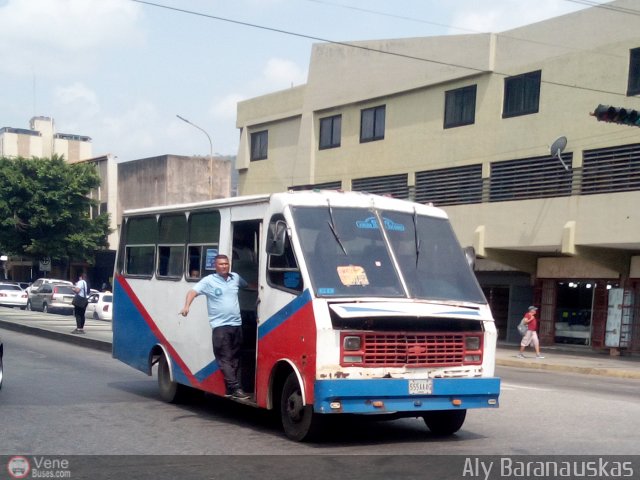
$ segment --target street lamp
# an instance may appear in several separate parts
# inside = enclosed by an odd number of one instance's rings
[[[176,114],[177,118],[194,127],[203,132],[206,136],[208,140],[210,145],[209,164],[209,195],[210,199],[213,199],[213,148],[212,141],[210,136],[204,129],[185,118],[181,116]]]

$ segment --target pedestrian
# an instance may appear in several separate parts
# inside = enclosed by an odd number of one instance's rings
[[[212,338],[213,352],[224,378],[226,389],[226,395],[235,399],[246,399],[250,398],[241,388],[239,376],[240,358],[240,349],[242,345],[242,324],[238,296],[239,289],[248,287],[247,282],[236,273],[230,272],[229,258],[225,255],[219,253],[214,259],[215,273],[204,277],[187,292],[184,306],[180,312],[185,318],[188,314],[191,304],[197,295],[205,295],[207,300],[207,307],[209,323],[212,329]]]
[[[541,359],[545,357],[540,354],[539,339],[537,333],[538,322],[536,316],[538,308],[534,306],[529,306],[528,309],[523,318],[524,323],[527,325],[527,330],[521,341],[519,355],[518,353],[518,358],[525,358],[524,354],[524,350],[528,345],[532,344],[536,352],[536,358]]]
[[[76,328],[70,333],[75,334],[84,334],[85,314],[88,302],[88,295],[89,289],[86,280],[86,273],[82,273],[79,278],[73,289],[76,295],[73,301],[76,324]]]

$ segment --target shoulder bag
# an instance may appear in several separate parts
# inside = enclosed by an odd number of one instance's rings
[[[519,324],[517,326],[518,332],[523,336],[525,335],[528,329],[528,325],[525,323],[524,318],[523,318]]]
[[[76,293],[72,301],[72,305],[75,307],[81,308],[85,308],[88,304],[88,298],[85,296],[83,296],[78,293]],[[83,289],[86,296],[86,283],[83,283]]]

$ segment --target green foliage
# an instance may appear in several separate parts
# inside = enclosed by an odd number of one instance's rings
[[[77,259],[91,261],[95,250],[106,246],[106,237],[109,233],[109,219],[106,213],[94,219],[89,218],[90,208],[97,203],[88,197],[89,193],[100,185],[100,178],[93,165],[85,163],[68,164],[61,157],[55,156],[50,159],[42,158],[22,158],[12,159],[0,157],[0,250],[4,254],[29,256],[36,258],[47,256],[59,260]]]

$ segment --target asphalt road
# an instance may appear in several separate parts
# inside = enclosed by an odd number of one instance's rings
[[[540,455],[634,455],[640,453],[640,434],[637,427],[640,416],[640,380],[613,378],[504,367],[497,368],[503,383],[500,409],[469,411],[463,430],[448,439],[433,437],[420,419],[406,419],[382,422],[342,418],[333,424],[320,443],[294,443],[285,438],[276,419],[267,412],[209,396],[201,396],[184,405],[165,404],[158,398],[155,380],[111,358],[110,353],[27,334],[0,329],[5,348],[5,382],[0,394],[0,478],[4,478],[4,464],[19,454],[34,463],[37,458],[69,461],[72,478],[263,478],[268,470],[267,478],[379,478],[463,478],[464,462],[481,455],[525,456]]]

